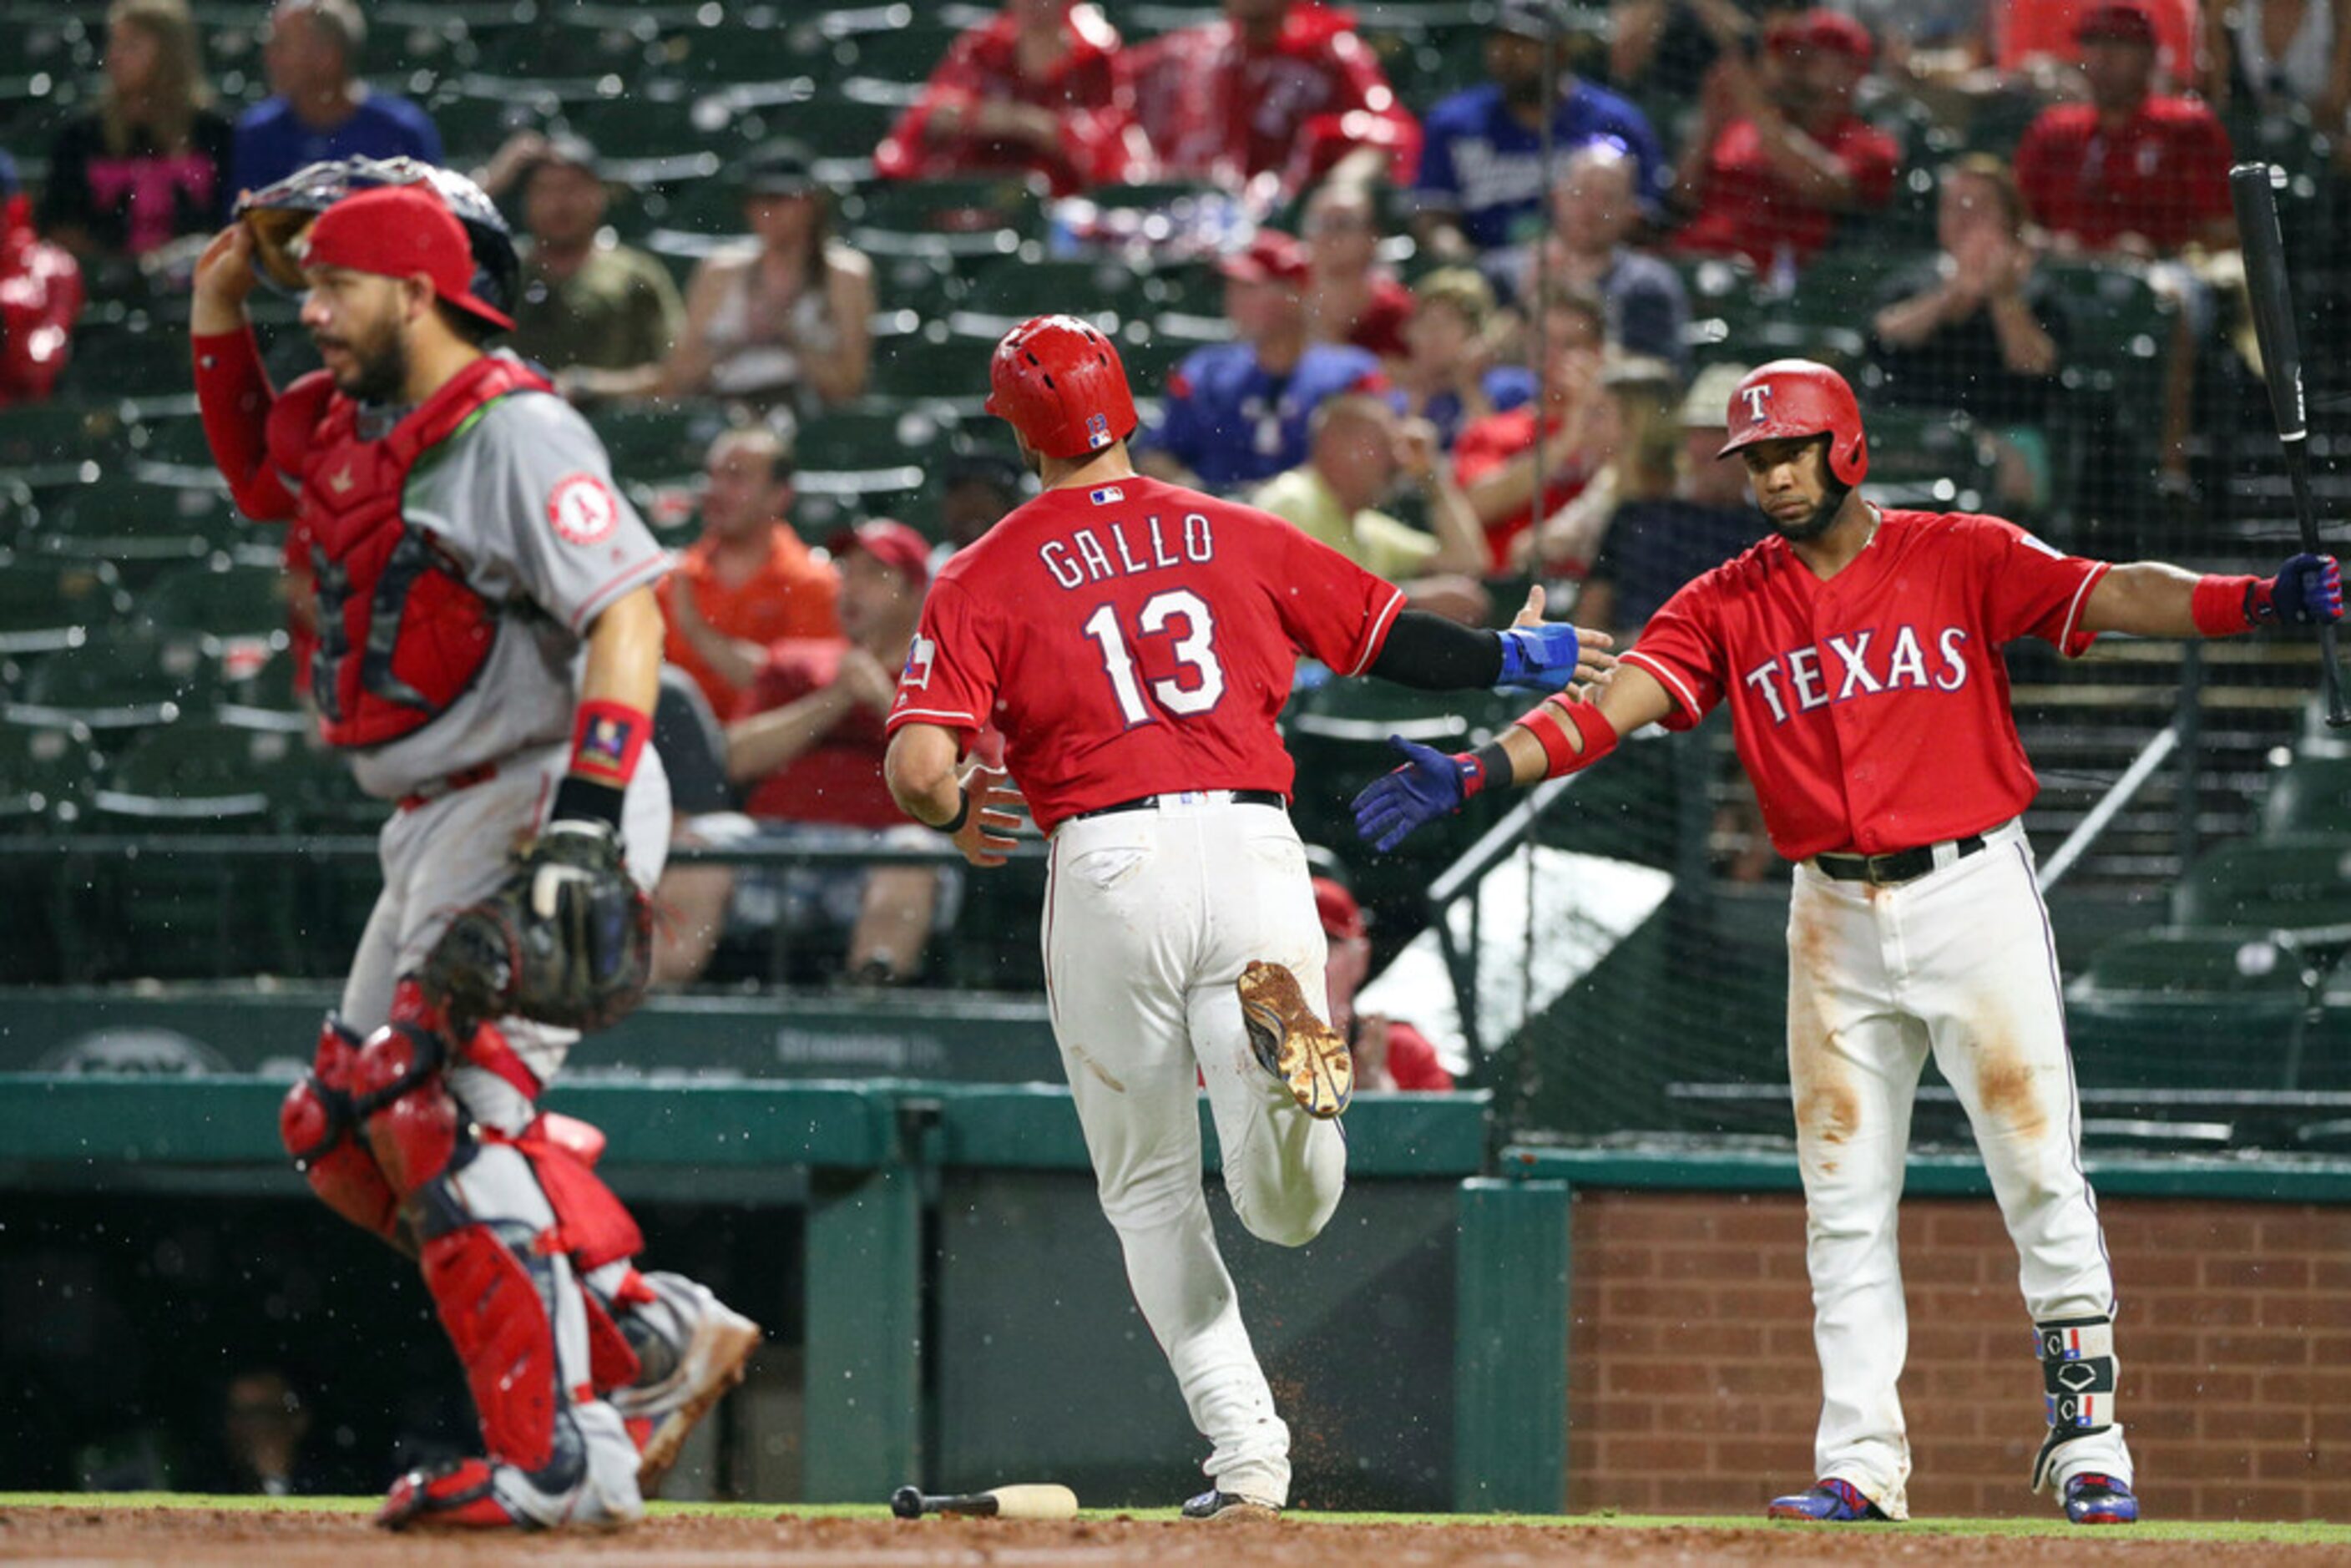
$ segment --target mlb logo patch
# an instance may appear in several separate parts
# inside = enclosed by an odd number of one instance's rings
[[[1092,504],[1099,506],[1123,501],[1123,493],[1122,488],[1115,486],[1106,486],[1091,490],[1089,497]]]
[[[1090,448],[1098,449],[1110,445],[1113,440],[1106,414],[1098,413],[1087,416],[1086,423],[1087,437]]]

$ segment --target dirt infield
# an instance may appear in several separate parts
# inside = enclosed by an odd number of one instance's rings
[[[352,1512],[65,1505],[0,1510],[0,1561],[88,1563],[255,1564],[371,1568],[378,1564],[505,1564],[602,1559],[700,1568],[920,1568],[968,1563],[998,1568],[1259,1563],[1292,1568],[1372,1563],[1437,1568],[1473,1564],[1678,1564],[1763,1563],[2130,1563],[2134,1564],[2344,1562],[2341,1540],[2299,1543],[2273,1540],[2164,1540],[2147,1534],[1951,1534],[1913,1527],[1830,1532],[1791,1527],[1570,1523],[1553,1525],[1317,1522],[1298,1515],[1276,1524],[1196,1524],[1112,1515],[1054,1524],[975,1521],[664,1513],[622,1534],[453,1538],[384,1534]]]

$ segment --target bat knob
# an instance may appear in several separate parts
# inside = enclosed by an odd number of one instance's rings
[[[917,1487],[908,1484],[896,1490],[891,1497],[891,1508],[893,1514],[900,1519],[918,1519],[923,1511],[923,1496]]]

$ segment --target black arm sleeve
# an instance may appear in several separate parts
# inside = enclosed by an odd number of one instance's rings
[[[1501,641],[1493,631],[1469,628],[1429,612],[1406,610],[1399,614],[1368,674],[1396,684],[1425,690],[1454,690],[1491,686],[1501,673]]]

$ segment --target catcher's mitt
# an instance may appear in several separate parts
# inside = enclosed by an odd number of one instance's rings
[[[491,897],[460,911],[427,956],[421,977],[423,990],[463,1037],[479,1023],[511,1014],[581,1031],[608,1027],[628,1015],[643,998],[649,979],[652,939],[651,903],[626,871],[618,835],[601,822],[561,820],[522,851],[506,882]]]

